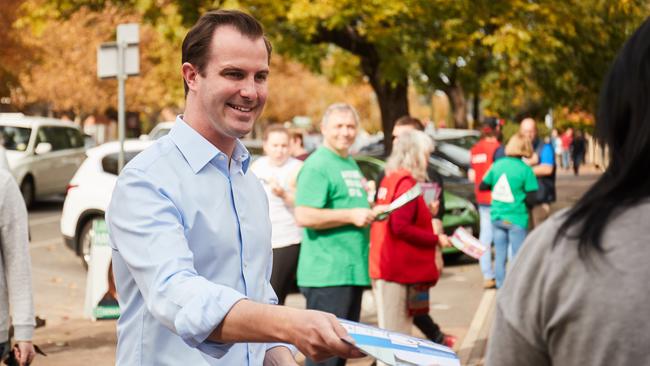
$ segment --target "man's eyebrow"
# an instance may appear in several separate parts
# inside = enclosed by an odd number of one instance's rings
[[[231,65],[223,65],[221,68],[221,72],[230,71],[232,71],[249,72],[245,69],[237,66]],[[267,67],[264,68],[259,70],[254,71],[254,73],[269,73],[270,69]]]
[[[245,70],[239,67],[233,66],[229,66],[227,65],[222,67],[221,72],[230,71],[245,71]]]

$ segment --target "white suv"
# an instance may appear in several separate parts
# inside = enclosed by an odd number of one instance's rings
[[[26,116],[20,113],[0,113],[0,138],[5,148],[10,170],[19,185],[27,207],[31,206],[36,199],[51,195],[64,193],[71,178],[85,157],[84,137],[78,126],[72,123],[49,118]]]
[[[119,143],[114,141],[90,149],[86,151],[87,158],[79,168],[70,182],[62,212],[60,228],[66,245],[80,257],[85,267],[89,259],[90,241],[90,232],[93,220],[99,218],[103,218],[111,198],[112,192],[117,180],[117,166]],[[125,153],[125,163],[129,161],[140,152],[153,143],[153,141],[127,140],[124,145]]]

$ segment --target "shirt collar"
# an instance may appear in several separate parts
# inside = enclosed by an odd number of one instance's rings
[[[221,151],[192,128],[182,119],[182,114],[176,117],[176,122],[168,135],[178,148],[196,175],[205,165],[214,160],[225,162],[227,167],[227,155]],[[241,170],[246,174],[250,161],[250,154],[241,142],[237,139],[232,159]]]
[[[247,171],[250,163],[251,157],[249,152],[243,143],[238,139],[235,142],[235,147],[233,151],[232,158],[233,163],[235,163],[238,168],[245,174]]]

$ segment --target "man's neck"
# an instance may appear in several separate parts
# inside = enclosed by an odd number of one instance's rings
[[[236,143],[236,139],[218,132],[212,125],[210,121],[199,113],[195,113],[191,110],[186,109],[186,110],[182,117],[185,122],[218,149],[222,152],[227,155],[229,159],[231,158],[235,148]]]
[[[342,151],[340,150],[338,150],[326,142],[324,142],[323,146],[335,153],[343,158],[347,158],[349,155],[349,149],[346,149]]]

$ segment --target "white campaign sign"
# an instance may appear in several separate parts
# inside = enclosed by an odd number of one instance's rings
[[[100,302],[106,295],[109,289],[108,279],[109,273],[109,267],[111,260],[111,249],[109,243],[106,222],[102,219],[93,220],[93,227],[91,233],[91,240],[90,257],[88,267],[85,302],[84,307],[84,316],[94,320],[100,318],[116,318],[119,314],[119,309],[116,305],[108,306],[101,305]]]

